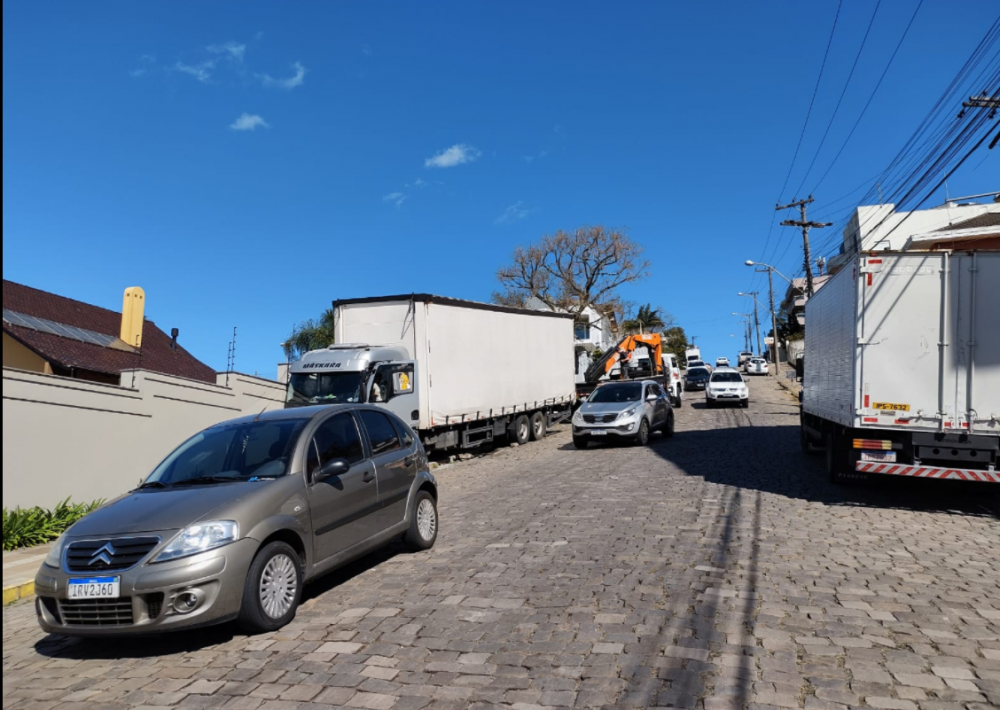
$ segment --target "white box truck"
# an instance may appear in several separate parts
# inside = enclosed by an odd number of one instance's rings
[[[575,398],[573,317],[569,315],[507,307],[424,294],[338,300],[333,303],[336,345],[310,352],[289,365],[288,406],[351,402],[375,403],[395,413],[416,430],[427,449],[470,448],[504,437],[522,444],[545,435],[548,426],[570,417]]]
[[[1000,252],[881,252],[862,254],[836,274],[807,302],[801,416],[801,441],[807,452],[825,451],[828,472],[834,481],[875,474],[1000,483],[997,458],[1000,451]]]

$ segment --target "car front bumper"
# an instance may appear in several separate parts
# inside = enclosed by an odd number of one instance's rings
[[[220,548],[177,560],[152,564],[146,561],[128,570],[104,573],[100,576],[120,577],[120,593],[116,599],[70,600],[68,580],[89,575],[42,566],[35,578],[37,619],[43,631],[72,636],[107,636],[157,633],[222,623],[236,617],[240,610],[247,572],[259,546],[257,541],[247,538]],[[188,611],[181,611],[179,597],[194,598],[197,604]]]
[[[685,382],[684,389],[687,391],[706,390],[706,384],[697,382]]]
[[[589,423],[573,420],[573,436],[582,437],[598,439],[616,438],[631,438],[637,435],[641,418],[618,420],[608,423]]]
[[[741,393],[737,392],[729,393],[714,393],[710,391],[706,391],[706,398],[709,400],[720,403],[730,402],[733,403],[740,403],[749,399],[749,393]]]

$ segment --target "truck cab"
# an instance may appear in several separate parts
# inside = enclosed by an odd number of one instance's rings
[[[374,346],[366,344],[337,344],[321,350],[310,351],[289,366],[289,378],[285,408],[320,404],[371,403],[389,410],[405,421],[415,423],[419,416],[419,394],[416,387],[416,363],[403,346]]]

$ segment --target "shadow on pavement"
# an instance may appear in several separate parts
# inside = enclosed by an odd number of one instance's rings
[[[110,638],[79,638],[56,635],[48,635],[35,644],[36,653],[49,658],[79,660],[105,659],[110,660],[151,658],[198,651],[231,641],[237,633],[235,625],[231,623],[202,629],[140,636],[122,636]]]
[[[690,431],[679,431],[671,440],[653,439],[652,448],[662,458],[680,468],[688,475],[701,477],[710,482],[832,505],[873,507],[1000,518],[1000,486],[989,484],[879,476],[852,485],[835,485],[830,482],[820,457],[806,456],[799,447],[797,422],[794,426],[753,426],[739,419],[743,410],[732,410],[737,416],[727,422],[730,428]]]

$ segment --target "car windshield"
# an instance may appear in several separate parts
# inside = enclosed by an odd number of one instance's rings
[[[733,383],[742,382],[742,377],[739,373],[733,372],[717,372],[712,375],[711,380],[712,383]]]
[[[695,367],[688,370],[688,377],[701,378],[708,377],[708,372],[705,368],[699,367]]]
[[[640,401],[642,392],[642,384],[637,382],[635,383],[619,383],[602,385],[595,390],[589,401],[593,403],[617,403],[636,402]]]
[[[358,372],[340,372],[338,373],[298,373],[291,376],[287,391],[286,402],[289,406],[303,406],[317,404],[356,403],[361,401],[362,389],[362,374]]]
[[[246,422],[209,428],[191,437],[166,458],[152,473],[143,485],[171,486],[189,483],[215,483],[276,478],[286,474],[297,436],[305,425],[305,418],[275,421]]]

